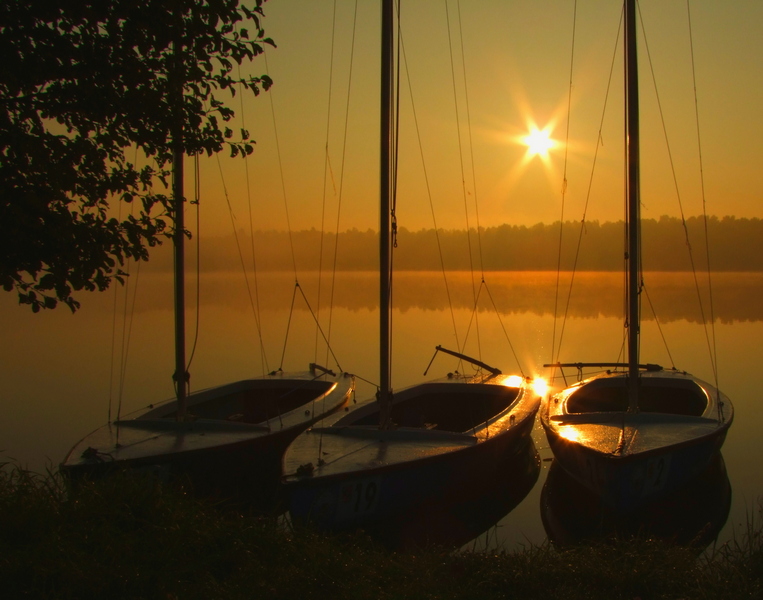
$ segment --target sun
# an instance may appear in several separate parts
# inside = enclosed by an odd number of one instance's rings
[[[557,144],[550,136],[550,127],[540,130],[533,126],[528,134],[520,139],[527,147],[527,154],[529,158],[538,155],[543,159],[547,159],[549,150],[555,147]]]

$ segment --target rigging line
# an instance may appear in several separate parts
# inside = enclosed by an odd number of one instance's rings
[[[109,375],[108,415],[107,424],[112,422],[111,416],[112,414],[114,375],[114,362],[115,358],[117,310],[117,304],[119,292],[119,288],[114,285],[114,297],[112,313],[111,351]]]
[[[333,87],[334,59],[334,53],[336,32],[337,4],[334,0],[333,5],[332,26],[330,51],[327,104],[326,121],[324,167],[322,193],[321,218],[320,227],[318,261],[317,302],[316,310],[318,318],[320,317],[323,265],[323,251],[324,245],[328,179],[330,168],[329,144],[331,119],[331,102]],[[317,363],[319,334],[316,328],[314,343],[314,359]]]
[[[463,61],[463,81],[465,100],[468,140],[468,144],[470,156],[470,165],[472,177],[472,184],[476,226],[478,253],[481,279],[481,283],[485,283],[485,276],[482,240],[482,231],[479,214],[479,208],[474,150],[474,145],[472,136],[471,117],[469,98],[469,87],[467,81],[464,42],[461,13],[461,2],[458,0],[456,4],[457,8],[462,61]],[[479,339],[479,328],[478,330],[478,347],[481,348],[481,342]]]
[[[467,128],[469,139],[468,143],[469,147],[472,178],[472,187],[474,195],[474,201],[478,246],[479,261],[482,278],[484,279],[484,266],[479,209],[477,189],[476,173],[470,114],[469,93],[469,88],[467,84],[466,69],[464,68],[463,72]],[[457,3],[458,14],[459,32],[461,47],[461,54],[465,63],[465,56],[462,27],[461,13],[460,8],[461,4],[460,0]]]
[[[257,263],[254,239],[255,239],[252,196],[251,189],[249,162],[249,155],[244,153],[243,156],[245,169],[244,169],[249,220],[250,246],[253,270],[255,311],[257,316],[256,320],[259,321],[261,316],[261,312],[259,300],[259,287]],[[243,79],[241,75],[241,65],[237,63],[237,68],[239,83],[239,98],[241,109],[241,124],[242,130],[248,134],[245,118],[246,114],[244,99],[244,92]],[[262,330],[257,326],[258,339],[260,348],[261,368],[263,373],[269,372],[268,364]]]
[[[140,270],[140,261],[135,261],[137,270],[133,296],[133,301],[132,308],[128,310],[130,286],[130,261],[128,261],[127,281],[124,286],[125,290],[122,325],[120,365],[119,388],[116,420],[119,421],[121,417],[122,403],[126,378],[126,374],[132,325],[135,307],[135,300],[137,296],[137,287]],[[130,209],[131,217],[134,212],[134,204]],[[117,429],[117,443],[118,441],[119,432]],[[130,317],[128,326],[128,313]]]
[[[295,283],[291,305],[287,321],[287,324],[283,347],[280,364],[278,371],[282,371],[283,367],[289,334],[290,330],[291,322],[294,312],[294,308],[296,296],[296,292],[299,287],[300,289],[299,281],[295,282]]]
[[[110,360],[109,379],[108,406],[108,418],[107,423],[112,423],[112,417],[113,391],[114,381],[114,365],[116,350],[116,334],[117,310],[119,289],[115,284],[114,289],[114,298],[112,310],[111,354]],[[122,207],[122,202],[118,202],[117,218],[121,223]],[[137,164],[138,149],[136,145],[134,162]],[[127,281],[123,286],[127,287]]]
[[[186,372],[190,372],[190,368],[195,354],[199,337],[200,327],[200,264],[201,260],[200,253],[200,183],[199,154],[194,155],[194,199],[193,203],[196,207],[196,304],[195,327],[195,332],[190,354],[186,367]]]
[[[446,25],[447,29],[453,99],[453,104],[455,116],[462,189],[466,227],[467,241],[473,299],[476,308],[477,292],[474,276],[474,265],[468,207],[463,145],[462,140],[457,90],[453,48],[448,0],[445,0]],[[478,315],[475,311],[475,328],[477,339],[478,355],[481,359],[481,348]],[[465,83],[465,60],[463,54],[463,41],[461,37],[462,63]],[[459,32],[461,35],[460,10],[459,12]],[[466,338],[463,343],[466,344]]]
[[[329,301],[329,315],[327,333],[327,337],[330,342],[333,319],[334,298],[336,285],[336,278],[338,258],[339,234],[341,212],[343,193],[344,176],[346,161],[348,131],[350,104],[350,96],[352,85],[356,34],[357,12],[357,0],[356,0],[353,17],[353,27],[352,31],[349,73],[347,85],[347,100],[345,108],[344,131],[342,150],[342,157],[340,169],[337,213],[336,218],[335,237],[332,273]]]
[[[338,370],[343,371],[336,356],[331,348],[330,344],[319,323],[317,317],[301,287],[302,286],[297,285],[296,287],[300,292],[305,303],[312,317],[315,322],[316,326],[328,348],[331,355],[337,365]]]
[[[260,316],[255,308],[254,300],[248,274],[246,269],[240,239],[235,224],[235,216],[230,201],[229,195],[222,168],[219,153],[216,157],[218,168],[220,173],[223,192],[229,211],[234,237],[239,258],[243,273],[249,299],[250,307],[254,315],[257,331],[261,332],[261,325]]]
[[[411,103],[414,123],[422,165],[422,167],[428,199],[434,227],[434,232],[436,240],[441,269],[450,311],[452,324],[456,341],[456,345],[459,352],[463,351],[462,350],[458,334],[452,300],[445,269],[440,233],[437,224],[432,195],[431,188],[427,171],[420,131],[418,121],[410,75],[408,67],[403,38],[401,31],[400,38],[400,45],[403,58]]]
[[[701,295],[698,277],[697,273],[690,239],[676,174],[665,121],[656,80],[655,74],[645,30],[643,22],[643,16],[639,9],[639,17],[653,84],[664,137],[675,188],[687,249],[696,290],[698,303],[703,325],[712,368],[715,374],[716,368],[716,361],[712,351],[712,346],[707,326],[707,320]]]
[[[518,356],[509,336],[491,292],[484,279],[483,284],[490,300],[503,332],[509,345],[510,349],[522,376],[524,379],[525,374]]]
[[[603,104],[597,138],[585,200],[573,265],[561,327],[558,339],[559,346],[555,361],[560,362],[561,347],[564,336],[571,300],[573,287],[577,272],[577,266],[581,250],[588,210],[592,193],[594,177],[598,160],[598,154],[603,142],[602,134],[609,96],[612,84],[622,24],[621,19],[616,38],[610,66],[608,81]]]
[[[642,289],[646,295],[647,301],[654,317],[659,333],[668,356],[671,363],[671,367],[675,370],[675,363],[673,359],[672,355],[662,328],[652,301],[650,295],[649,297],[648,288],[643,284]]]
[[[295,280],[298,280],[296,257],[294,245],[287,198],[284,173],[276,118],[273,97],[273,89],[271,88],[268,94],[271,110],[279,169],[280,179],[287,223],[288,236]],[[263,56],[265,60],[266,72],[270,73],[267,56],[267,51],[263,48]]]
[[[554,305],[554,315],[552,333],[552,346],[551,350],[552,362],[555,354],[556,344],[556,328],[558,316],[558,307],[560,288],[561,264],[564,223],[564,216],[567,185],[567,173],[569,138],[569,128],[571,112],[571,101],[573,85],[574,59],[576,28],[577,0],[573,3],[573,21],[571,42],[570,61],[568,95],[568,103],[566,124],[565,147],[563,173],[563,180],[561,196],[560,223],[557,258],[557,270]]]
[[[132,305],[129,310],[129,322],[128,319],[128,296],[129,290],[127,285],[125,291],[125,301],[122,338],[122,358],[120,370],[120,385],[117,415],[117,422],[121,417],[122,402],[123,398],[130,344],[132,327],[134,318],[138,287],[141,264],[141,261],[136,261],[135,285],[133,287]]]
[[[485,283],[483,279],[479,288],[473,300],[473,308],[471,312],[470,318],[467,326],[464,338],[464,346],[466,347],[468,341],[472,323],[476,321],[476,317],[478,310],[478,303],[481,292],[482,287]]]
[[[707,209],[701,139],[695,64],[695,56],[693,42],[693,32],[689,0],[687,0],[687,11],[693,86],[694,96],[695,117],[697,136],[698,154],[700,177],[700,185],[702,201],[705,239],[705,247],[707,262],[707,274],[709,298],[710,324],[711,323],[713,367],[716,389],[718,389],[717,354],[714,308],[714,297],[712,289],[712,284]]]

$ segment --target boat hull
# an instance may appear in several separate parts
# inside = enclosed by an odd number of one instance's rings
[[[91,433],[73,447],[59,468],[74,482],[101,477],[116,470],[126,470],[153,473],[162,479],[183,482],[197,495],[254,505],[266,510],[274,509],[280,504],[278,495],[283,453],[290,443],[311,424],[346,405],[354,387],[353,378],[343,375],[335,376],[306,373],[279,373],[269,376],[236,382],[198,392],[189,396],[188,408],[191,418],[181,422],[176,421],[177,406],[175,400],[152,408],[135,418],[108,424]],[[273,396],[287,409],[261,422],[263,397],[272,405]]]
[[[645,503],[673,492],[703,471],[721,448],[733,418],[732,404],[711,386],[684,373],[663,373],[659,374],[644,374],[643,394],[648,395],[653,389],[660,398],[675,394],[682,410],[691,405],[683,414],[650,412],[606,411],[607,403],[621,404],[626,380],[623,376],[605,376],[587,380],[551,398],[541,412],[541,421],[556,461],[572,477],[595,494],[606,506],[622,512],[632,511]],[[706,404],[701,408],[690,394],[695,394]],[[586,413],[586,406],[598,409]],[[585,386],[595,386],[592,391]]]
[[[541,399],[523,387],[514,403],[477,432],[457,433],[434,429],[405,427],[384,431],[374,427],[351,426],[343,418],[331,427],[316,428],[303,434],[287,452],[284,482],[291,516],[296,523],[309,522],[321,528],[335,530],[358,528],[380,531],[393,528],[412,515],[421,514],[437,506],[462,503],[479,494],[487,479],[496,478],[496,465],[509,469],[524,453]],[[313,468],[311,473],[298,474],[295,465],[302,458],[313,455],[316,445],[321,445],[326,459],[324,464]],[[398,393],[393,401],[393,417],[408,399],[432,384],[423,384]],[[450,387],[450,394],[468,390],[469,382],[453,382],[441,388],[444,394]],[[374,402],[356,410],[373,415],[376,409]]]

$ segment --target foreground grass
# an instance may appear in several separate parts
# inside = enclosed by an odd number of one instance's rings
[[[338,536],[287,532],[273,520],[228,512],[147,479],[120,477],[85,486],[70,496],[58,476],[39,476],[14,468],[0,469],[0,598],[145,599],[206,599],[271,598],[275,599],[434,598],[496,598],[719,599],[762,598],[763,559],[760,521],[751,524],[743,539],[722,547],[710,558],[647,539],[560,551],[547,545],[510,552],[451,553],[433,548],[414,553],[394,553],[381,549],[361,534]]]

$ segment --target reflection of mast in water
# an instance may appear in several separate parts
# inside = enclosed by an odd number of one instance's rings
[[[681,545],[694,547],[701,551],[715,539],[728,518],[731,501],[731,487],[722,455],[718,452],[705,470],[674,493],[642,506],[637,511],[618,513],[601,504],[599,498],[573,479],[554,461],[551,466],[541,494],[541,517],[548,537],[554,544],[567,545],[597,539],[626,538],[634,536],[651,536]]]

